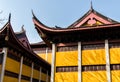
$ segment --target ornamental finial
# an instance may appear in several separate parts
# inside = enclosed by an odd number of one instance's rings
[[[91,2],[90,9],[93,10],[93,5],[91,0]]]
[[[8,20],[10,23],[11,19],[11,13],[9,13],[9,17]]]

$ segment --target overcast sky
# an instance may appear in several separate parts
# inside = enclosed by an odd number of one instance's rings
[[[91,1],[92,1],[93,7],[94,9],[104,15],[117,21],[120,21],[120,0],[4,0],[0,0],[0,10],[4,12],[0,15],[1,19],[2,18],[8,19],[8,16],[10,12],[12,16],[11,19],[12,26],[15,32],[19,32],[21,29],[21,27],[23,24],[26,31],[28,38],[31,43],[33,43],[41,41],[40,37],[39,36],[36,31],[32,21],[32,15],[31,10],[33,10],[37,18],[44,24],[50,27],[54,27],[56,25],[64,28],[70,25],[81,17],[90,9],[90,5]],[[7,20],[5,20],[3,24],[0,24],[0,27],[3,27]]]

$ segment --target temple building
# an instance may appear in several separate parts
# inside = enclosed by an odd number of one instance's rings
[[[14,32],[11,25],[10,20],[11,15],[10,14],[8,22],[0,29],[0,82],[50,82],[51,65],[36,54],[35,54],[30,46],[30,44],[26,36],[26,33],[23,27],[22,28],[21,32]]]
[[[38,43],[32,44],[30,45],[34,52],[43,59],[47,61],[47,62],[51,64],[51,82],[119,82],[120,80],[120,58],[119,60],[120,54],[120,23],[105,16],[93,9],[92,5],[90,9],[83,17],[82,17],[66,28],[56,27],[50,27],[45,25],[41,22],[38,19],[33,12],[33,21],[36,29],[43,41]]]
[[[79,19],[72,24],[65,28],[59,27],[58,26],[52,27],[47,26],[38,20],[38,19],[32,11],[33,17],[33,21],[35,28],[42,39],[43,41],[36,43],[30,44],[26,35],[26,32],[22,25],[22,30],[19,32],[14,32],[12,28],[11,21],[11,13],[7,22],[0,30],[0,82],[119,82],[120,80],[120,28],[120,24],[119,22],[112,19],[103,15],[97,11],[93,9],[92,5],[91,7],[87,13],[86,13]]]

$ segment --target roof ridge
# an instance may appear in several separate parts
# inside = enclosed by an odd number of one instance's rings
[[[74,23],[67,27],[68,28],[72,28],[83,20],[84,20],[86,16],[87,16],[91,13],[93,13],[99,16],[103,19],[112,23],[119,23],[119,22],[112,19],[104,15],[93,9],[93,7],[92,7],[87,11],[89,12],[87,12],[76,21]]]

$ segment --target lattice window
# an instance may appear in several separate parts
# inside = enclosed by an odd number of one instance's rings
[[[64,46],[66,47],[58,47],[58,51],[57,49],[58,53],[60,51],[74,51],[78,49],[78,46],[66,46],[68,47]]]
[[[110,43],[109,46],[111,48],[120,48],[120,43]]]
[[[95,44],[97,45],[94,44],[92,45],[84,45],[82,46],[82,50],[95,49],[103,49],[104,48],[104,44]]]
[[[120,70],[120,64],[113,64],[110,66],[111,70]]]
[[[95,71],[106,70],[106,66],[104,65],[85,65],[87,66],[82,66],[82,71]]]
[[[64,67],[58,67],[56,68],[56,72],[73,72],[78,71],[78,67],[76,66],[68,66]]]

